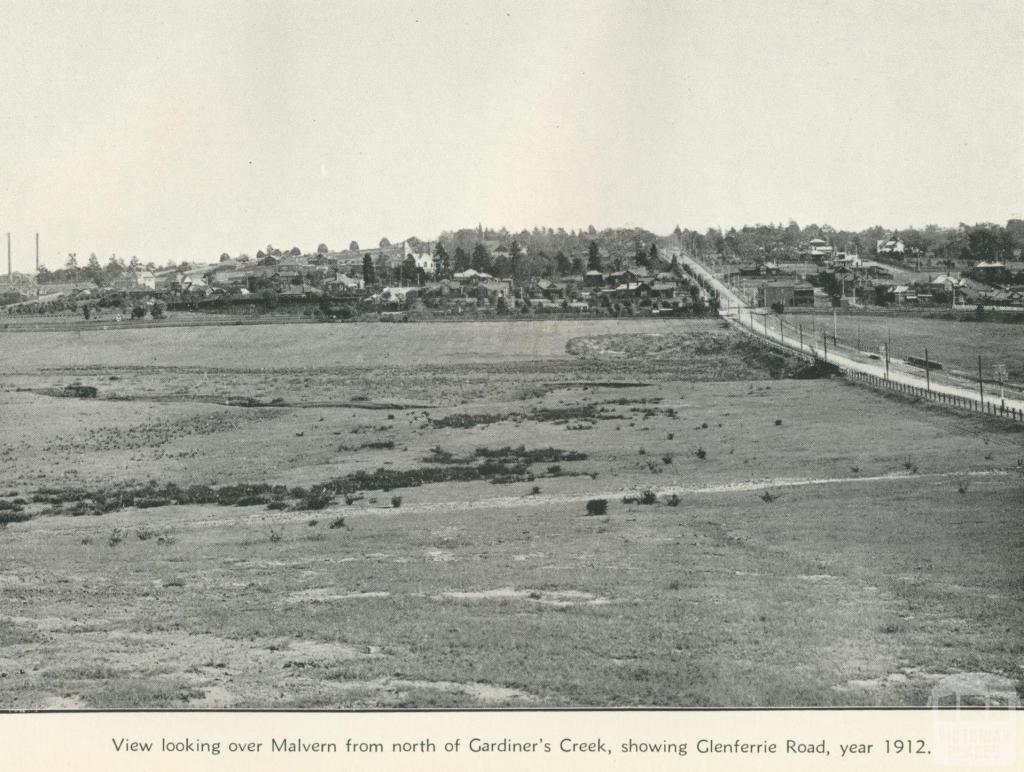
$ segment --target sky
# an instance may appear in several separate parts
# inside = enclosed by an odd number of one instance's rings
[[[1005,221],[1024,212],[1024,0],[621,1],[311,2],[3,0],[0,40],[0,233],[11,231],[15,271],[34,267],[34,232],[40,232],[42,263],[56,269],[69,254],[138,257],[144,262],[206,261],[266,247],[368,244],[466,227],[644,227],[657,232],[794,220],[846,228]]]

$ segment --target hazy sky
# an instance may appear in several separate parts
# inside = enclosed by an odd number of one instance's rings
[[[500,228],[640,225],[664,234],[673,228],[795,220],[843,227],[1001,221],[1024,211],[1024,0],[984,1],[622,2],[231,2],[2,0],[0,43],[0,232],[13,231],[16,270],[33,266],[33,232],[41,231],[43,263],[56,268],[68,253],[137,256],[146,261],[207,260],[264,246],[369,243],[482,223]]]

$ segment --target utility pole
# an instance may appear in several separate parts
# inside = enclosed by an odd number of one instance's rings
[[[803,350],[803,337],[802,324],[798,326],[798,327],[800,343],[800,347],[801,353]]]
[[[837,309],[834,308],[833,311],[834,331],[833,338],[834,344],[837,344],[837,335],[838,331],[837,322]]]
[[[824,360],[827,364],[828,351],[827,338],[827,332],[823,331],[824,355]]]
[[[11,236],[10,232],[7,232],[7,253],[8,273],[8,277],[9,283],[13,283],[12,263],[11,244]]]
[[[39,270],[39,234],[37,231],[35,234],[35,268],[37,275]]]
[[[982,408],[984,408],[984,391],[982,373],[982,363],[981,354],[978,357],[978,368],[979,386],[980,396]]]
[[[926,383],[927,390],[930,394],[930,370],[928,350],[926,347],[924,351],[925,357]]]

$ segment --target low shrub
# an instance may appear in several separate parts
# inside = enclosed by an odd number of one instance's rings
[[[598,516],[607,514],[608,503],[607,499],[592,499],[586,502],[586,514],[589,516]]]

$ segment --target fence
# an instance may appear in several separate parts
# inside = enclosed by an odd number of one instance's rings
[[[1006,406],[1002,400],[998,405],[992,401],[986,400],[985,402],[965,397],[894,381],[847,368],[837,368],[848,378],[878,388],[885,388],[909,396],[927,400],[991,416],[1000,417],[1024,423],[1024,410]]]

